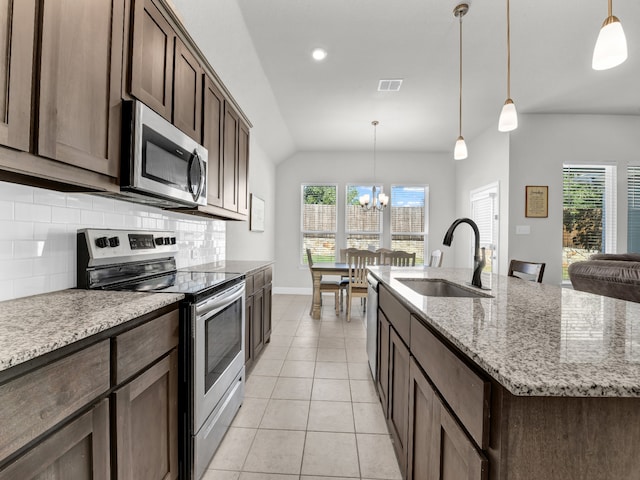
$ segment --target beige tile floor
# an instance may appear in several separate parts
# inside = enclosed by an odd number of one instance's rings
[[[202,480],[334,480],[359,479],[397,480],[401,478],[382,411],[369,370],[366,353],[364,319],[358,299],[354,299],[351,322],[347,323],[345,314],[336,317],[331,296],[325,296],[321,320],[312,320],[309,315],[311,296],[274,295],[272,311],[273,325],[271,339],[247,379],[244,403],[209,466]]]

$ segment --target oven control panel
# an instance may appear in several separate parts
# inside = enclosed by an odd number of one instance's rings
[[[139,258],[157,258],[174,256],[178,250],[177,240],[175,232],[167,231],[149,231],[102,229],[83,229],[78,231],[78,249],[86,250],[87,259],[89,264],[101,264],[126,260],[130,261]]]

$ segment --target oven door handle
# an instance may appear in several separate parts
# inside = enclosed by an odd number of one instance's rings
[[[215,296],[196,305],[196,317],[199,318],[204,316],[213,311],[216,312],[221,310],[227,306],[232,304],[239,299],[243,297],[245,289],[244,282],[242,283],[230,288],[218,296]]]

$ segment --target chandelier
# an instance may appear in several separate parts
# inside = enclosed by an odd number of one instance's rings
[[[359,197],[359,201],[362,208],[367,211],[373,209],[381,211],[387,206],[389,199],[388,195],[384,194],[382,191],[378,192],[375,184],[376,176],[375,178],[376,156],[376,130],[379,123],[376,119],[370,123],[374,126],[373,160],[373,176],[374,182],[371,195],[365,194]]]

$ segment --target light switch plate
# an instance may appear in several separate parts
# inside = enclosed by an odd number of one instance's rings
[[[526,235],[530,234],[530,226],[528,225],[517,225],[516,228],[516,234],[519,235]]]

